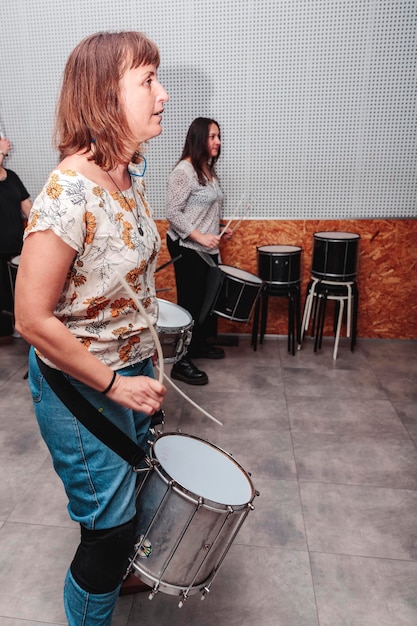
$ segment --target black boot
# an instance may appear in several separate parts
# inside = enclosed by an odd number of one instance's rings
[[[174,364],[171,371],[171,377],[174,379],[179,380],[192,385],[204,385],[208,383],[208,377],[206,373],[198,369],[189,358],[185,355],[179,362]]]

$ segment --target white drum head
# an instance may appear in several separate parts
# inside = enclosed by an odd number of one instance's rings
[[[259,247],[258,248],[259,251],[269,253],[285,254],[297,252],[301,250],[301,248],[296,246],[288,245],[283,245],[277,244],[275,245],[267,245]]]
[[[161,328],[183,328],[189,325],[192,321],[191,315],[183,308],[178,305],[162,299],[157,299],[159,310],[157,326]]]
[[[19,266],[19,262],[20,262],[21,255],[19,255],[14,257],[13,257],[10,262],[11,264],[17,267]]]
[[[253,496],[253,488],[249,479],[237,462],[222,451],[211,444],[202,440],[188,435],[174,434],[167,434],[157,439],[154,445],[154,451],[162,467],[176,483],[196,495],[220,504],[233,506],[242,505],[250,502]]]
[[[359,235],[355,233],[345,232],[331,231],[329,232],[322,232],[314,233],[314,237],[319,237],[323,239],[333,240],[337,241],[341,240],[358,239]]]
[[[259,277],[244,270],[231,266],[223,265],[219,265],[219,267],[224,273],[242,281],[251,283],[260,284],[263,282]]]

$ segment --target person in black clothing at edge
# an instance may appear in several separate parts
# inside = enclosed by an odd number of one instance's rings
[[[8,268],[8,261],[20,255],[23,243],[24,222],[28,217],[32,204],[27,190],[17,174],[4,166],[4,162],[12,148],[11,142],[3,136],[0,140],[0,262],[0,336],[9,336],[13,334],[13,295]]]
[[[214,119],[199,117],[194,120],[189,127],[181,157],[169,175],[167,194],[167,217],[169,224],[167,235],[167,246],[172,259],[181,256],[174,264],[177,290],[177,303],[190,313],[194,321],[192,337],[187,354],[178,362],[173,365],[170,377],[194,385],[203,385],[208,383],[208,375],[197,368],[191,359],[205,358],[220,359],[225,357],[223,349],[212,344],[217,332],[217,320],[215,316],[208,314],[201,320],[201,314],[210,291],[208,280],[210,265],[204,257],[209,255],[209,261],[212,265],[219,263],[219,245],[221,239],[229,240],[232,235],[230,228],[220,235],[222,209],[224,196],[215,168],[221,149],[220,126]]]

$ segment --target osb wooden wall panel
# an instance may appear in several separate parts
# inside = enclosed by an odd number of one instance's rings
[[[221,255],[223,264],[234,266],[252,273],[257,274],[257,246],[276,244],[296,245],[302,248],[302,307],[304,302],[306,288],[310,275],[313,241],[313,233],[323,231],[343,231],[354,232],[360,234],[358,283],[359,295],[358,338],[375,338],[417,339],[417,220],[381,220],[280,221],[260,220],[251,220],[243,222],[229,242],[223,242]],[[287,299],[274,297],[269,299],[267,334],[287,335]],[[157,288],[170,290],[158,292],[159,297],[176,303],[175,281],[173,264],[157,273]],[[232,333],[251,333],[251,324],[234,323],[224,319],[219,319],[219,332]],[[162,220],[157,222],[162,240],[162,248],[158,263],[159,266],[170,259],[165,242],[166,238],[167,222]],[[326,320],[325,335],[331,335],[332,330],[330,309]]]

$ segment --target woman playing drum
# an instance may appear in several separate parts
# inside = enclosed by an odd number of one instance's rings
[[[83,40],[70,55],[65,70],[57,112],[57,140],[62,160],[34,203],[25,235],[16,288],[16,327],[21,334],[33,347],[30,354],[29,381],[39,425],[69,499],[68,508],[71,518],[81,524],[81,540],[65,580],[64,601],[69,626],[109,626],[135,537],[135,491],[136,475],[128,464],[83,427],[60,401],[41,374],[37,359],[64,373],[78,391],[143,448],[147,441],[151,415],[160,409],[166,390],[153,376],[152,358],[155,346],[146,322],[121,282],[121,276],[138,295],[149,320],[156,324],[158,313],[154,274],[160,241],[146,198],[143,178],[145,161],[139,151],[142,143],[160,134],[163,108],[169,97],[158,81],[159,54],[156,45],[138,32],[97,33]]]
[[[187,355],[174,365],[171,372],[172,377],[190,384],[201,385],[209,383],[207,375],[196,367],[191,359],[196,358],[220,359],[224,357],[224,350],[209,343],[207,339],[216,337],[216,318],[209,315],[204,321],[200,318],[206,296],[208,275],[210,267],[203,255],[208,255],[213,265],[218,263],[220,237],[220,222],[223,203],[223,193],[215,169],[215,165],[220,155],[221,143],[219,125],[215,120],[201,117],[194,120],[189,128],[180,160],[169,176],[167,198],[167,218],[169,222],[169,229],[167,235],[167,246],[172,258],[182,255],[175,265],[175,270],[178,304],[189,311],[194,320],[193,334]],[[228,228],[223,235],[225,239],[231,238],[231,232]]]

